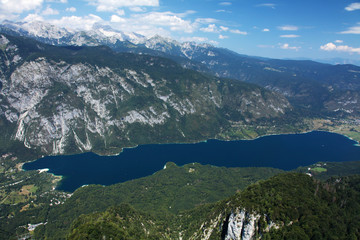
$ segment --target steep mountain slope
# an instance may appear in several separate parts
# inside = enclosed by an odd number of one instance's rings
[[[360,101],[359,97],[360,85],[360,67],[352,65],[335,65],[323,64],[311,61],[278,60],[272,59],[253,57],[239,54],[229,50],[215,47],[207,44],[184,43],[183,44],[156,36],[146,41],[145,46],[151,49],[163,52],[172,56],[178,56],[186,58],[194,62],[200,63],[207,67],[210,72],[220,77],[225,77],[258,84],[259,85],[278,92],[284,95],[294,104],[298,106],[328,115],[339,114],[348,114],[359,115],[359,105],[351,104]],[[183,66],[192,67],[196,65],[189,64]]]
[[[59,154],[82,151],[117,152],[123,147],[146,143],[156,143],[194,141],[212,138],[232,121],[241,121],[251,124],[281,117],[292,108],[284,97],[257,86],[230,80],[222,80],[182,68],[174,62],[163,58],[123,53],[118,55],[106,47],[54,47],[26,39],[1,35],[0,67],[1,71],[0,115],[3,128],[11,134],[3,136],[7,141],[12,140],[23,142],[27,148],[38,149],[47,154]]]
[[[161,56],[173,59],[184,67],[213,74],[219,77],[224,77],[254,83],[278,92],[287,97],[290,102],[308,112],[319,114],[325,116],[356,116],[360,115],[359,100],[360,83],[359,79],[360,67],[351,65],[339,65],[335,66],[308,61],[279,60],[247,56],[239,54],[229,50],[212,46],[208,44],[198,44],[191,42],[182,43],[159,36],[149,38],[133,33],[126,33],[113,29],[109,26],[95,25],[92,30],[79,32],[57,27],[44,22],[16,23],[5,21],[0,27],[0,31],[14,35],[31,37],[43,42],[55,45],[97,46],[106,45],[119,52],[128,52]]]
[[[325,183],[318,182],[304,174],[289,173],[276,176],[270,179],[250,186],[242,192],[225,201],[212,205],[204,206],[182,214],[176,219],[172,219],[166,223],[155,220],[137,222],[136,227],[143,226],[142,236],[146,239],[146,232],[154,234],[153,230],[162,227],[157,233],[159,239],[240,239],[244,240],[259,239],[358,239],[360,235],[360,202],[360,176],[333,179]],[[101,214],[97,213],[81,217],[73,223],[69,239],[76,239],[80,236],[87,236],[91,238],[91,234],[95,231],[97,235],[107,237],[117,234],[121,237],[130,233],[131,227],[129,223],[123,224],[124,228],[117,230],[112,225],[118,226],[123,215],[125,219],[128,214],[113,208]]]
[[[251,186],[242,193],[238,194],[228,201],[216,206],[214,210],[199,229],[196,236],[205,236],[205,232],[210,239],[250,239],[262,237],[264,239],[358,239],[360,232],[358,215],[360,210],[359,199],[360,195],[359,188],[359,176],[345,178],[333,179],[325,183],[318,182],[305,175],[293,174],[286,174],[276,176],[270,179]],[[220,224],[221,228],[214,227]]]
[[[133,209],[128,205],[123,204],[118,207],[112,208],[103,213],[99,213],[86,216],[87,215],[82,215],[73,225],[74,230],[68,237],[67,239],[76,239],[80,240],[85,239],[124,239],[128,240],[151,239],[155,240],[164,239],[169,239],[169,235],[162,225],[161,223],[150,217]]]

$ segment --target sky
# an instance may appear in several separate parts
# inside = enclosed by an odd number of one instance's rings
[[[227,48],[241,54],[273,58],[312,59],[322,59],[339,58],[360,60],[360,3],[353,0],[253,0],[229,0],[223,1],[213,0],[112,0],[0,0],[0,21],[6,20],[19,21],[33,21],[37,20],[46,21],[59,26],[82,30],[90,30],[94,22],[109,25],[115,29],[127,32],[136,32],[150,37],[156,34],[180,41],[192,41],[209,43],[219,47]]]

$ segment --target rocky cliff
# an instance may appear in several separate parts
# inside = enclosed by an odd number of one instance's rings
[[[47,154],[60,154],[85,151],[116,152],[123,147],[146,143],[156,143],[202,140],[213,137],[231,121],[242,121],[250,124],[260,120],[279,118],[292,109],[286,98],[257,86],[208,76],[182,68],[173,61],[156,57],[131,54],[118,54],[105,47],[85,47],[81,48],[55,47],[24,39],[1,35],[1,48],[0,59],[2,87],[1,91],[0,114],[4,126],[12,130],[11,139],[22,142],[28,148],[38,149]]]

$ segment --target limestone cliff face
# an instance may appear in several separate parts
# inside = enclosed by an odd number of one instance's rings
[[[253,211],[248,211],[247,209],[240,207],[235,208],[229,213],[222,211],[218,213],[214,212],[214,215],[206,221],[201,224],[200,228],[191,235],[190,239],[196,239],[207,240],[212,239],[235,240],[248,240],[261,239],[262,233],[268,232],[272,229],[278,229],[284,224],[275,223],[264,214],[259,214]]]
[[[16,38],[11,38],[1,35],[0,40],[1,49],[0,62],[1,69],[0,116],[5,126],[11,128],[13,133],[10,139],[21,141],[27,148],[36,148],[47,154],[61,154],[72,152],[112,150],[143,143],[160,142],[193,141],[214,137],[228,121],[241,119],[247,122],[252,122],[264,118],[272,119],[283,115],[292,108],[286,99],[274,93],[252,85],[205,76],[195,72],[183,69],[172,61],[154,57],[129,54],[115,54],[109,57],[113,53],[104,53],[99,49],[94,53],[87,49],[79,50],[52,48],[50,53],[42,43],[27,44]],[[114,61],[122,62],[117,65]]]
[[[253,214],[248,212],[244,209],[237,209],[237,210],[231,213],[229,217],[227,228],[227,232],[225,238],[225,240],[252,240],[258,231],[258,220],[260,219],[260,215]]]

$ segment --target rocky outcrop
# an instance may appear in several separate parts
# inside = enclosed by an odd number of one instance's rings
[[[238,209],[236,210],[230,214],[228,222],[226,234],[224,239],[227,240],[251,240],[259,230],[257,227],[258,225],[258,220],[260,219],[260,215],[255,215],[257,214],[247,212],[245,209]]]

